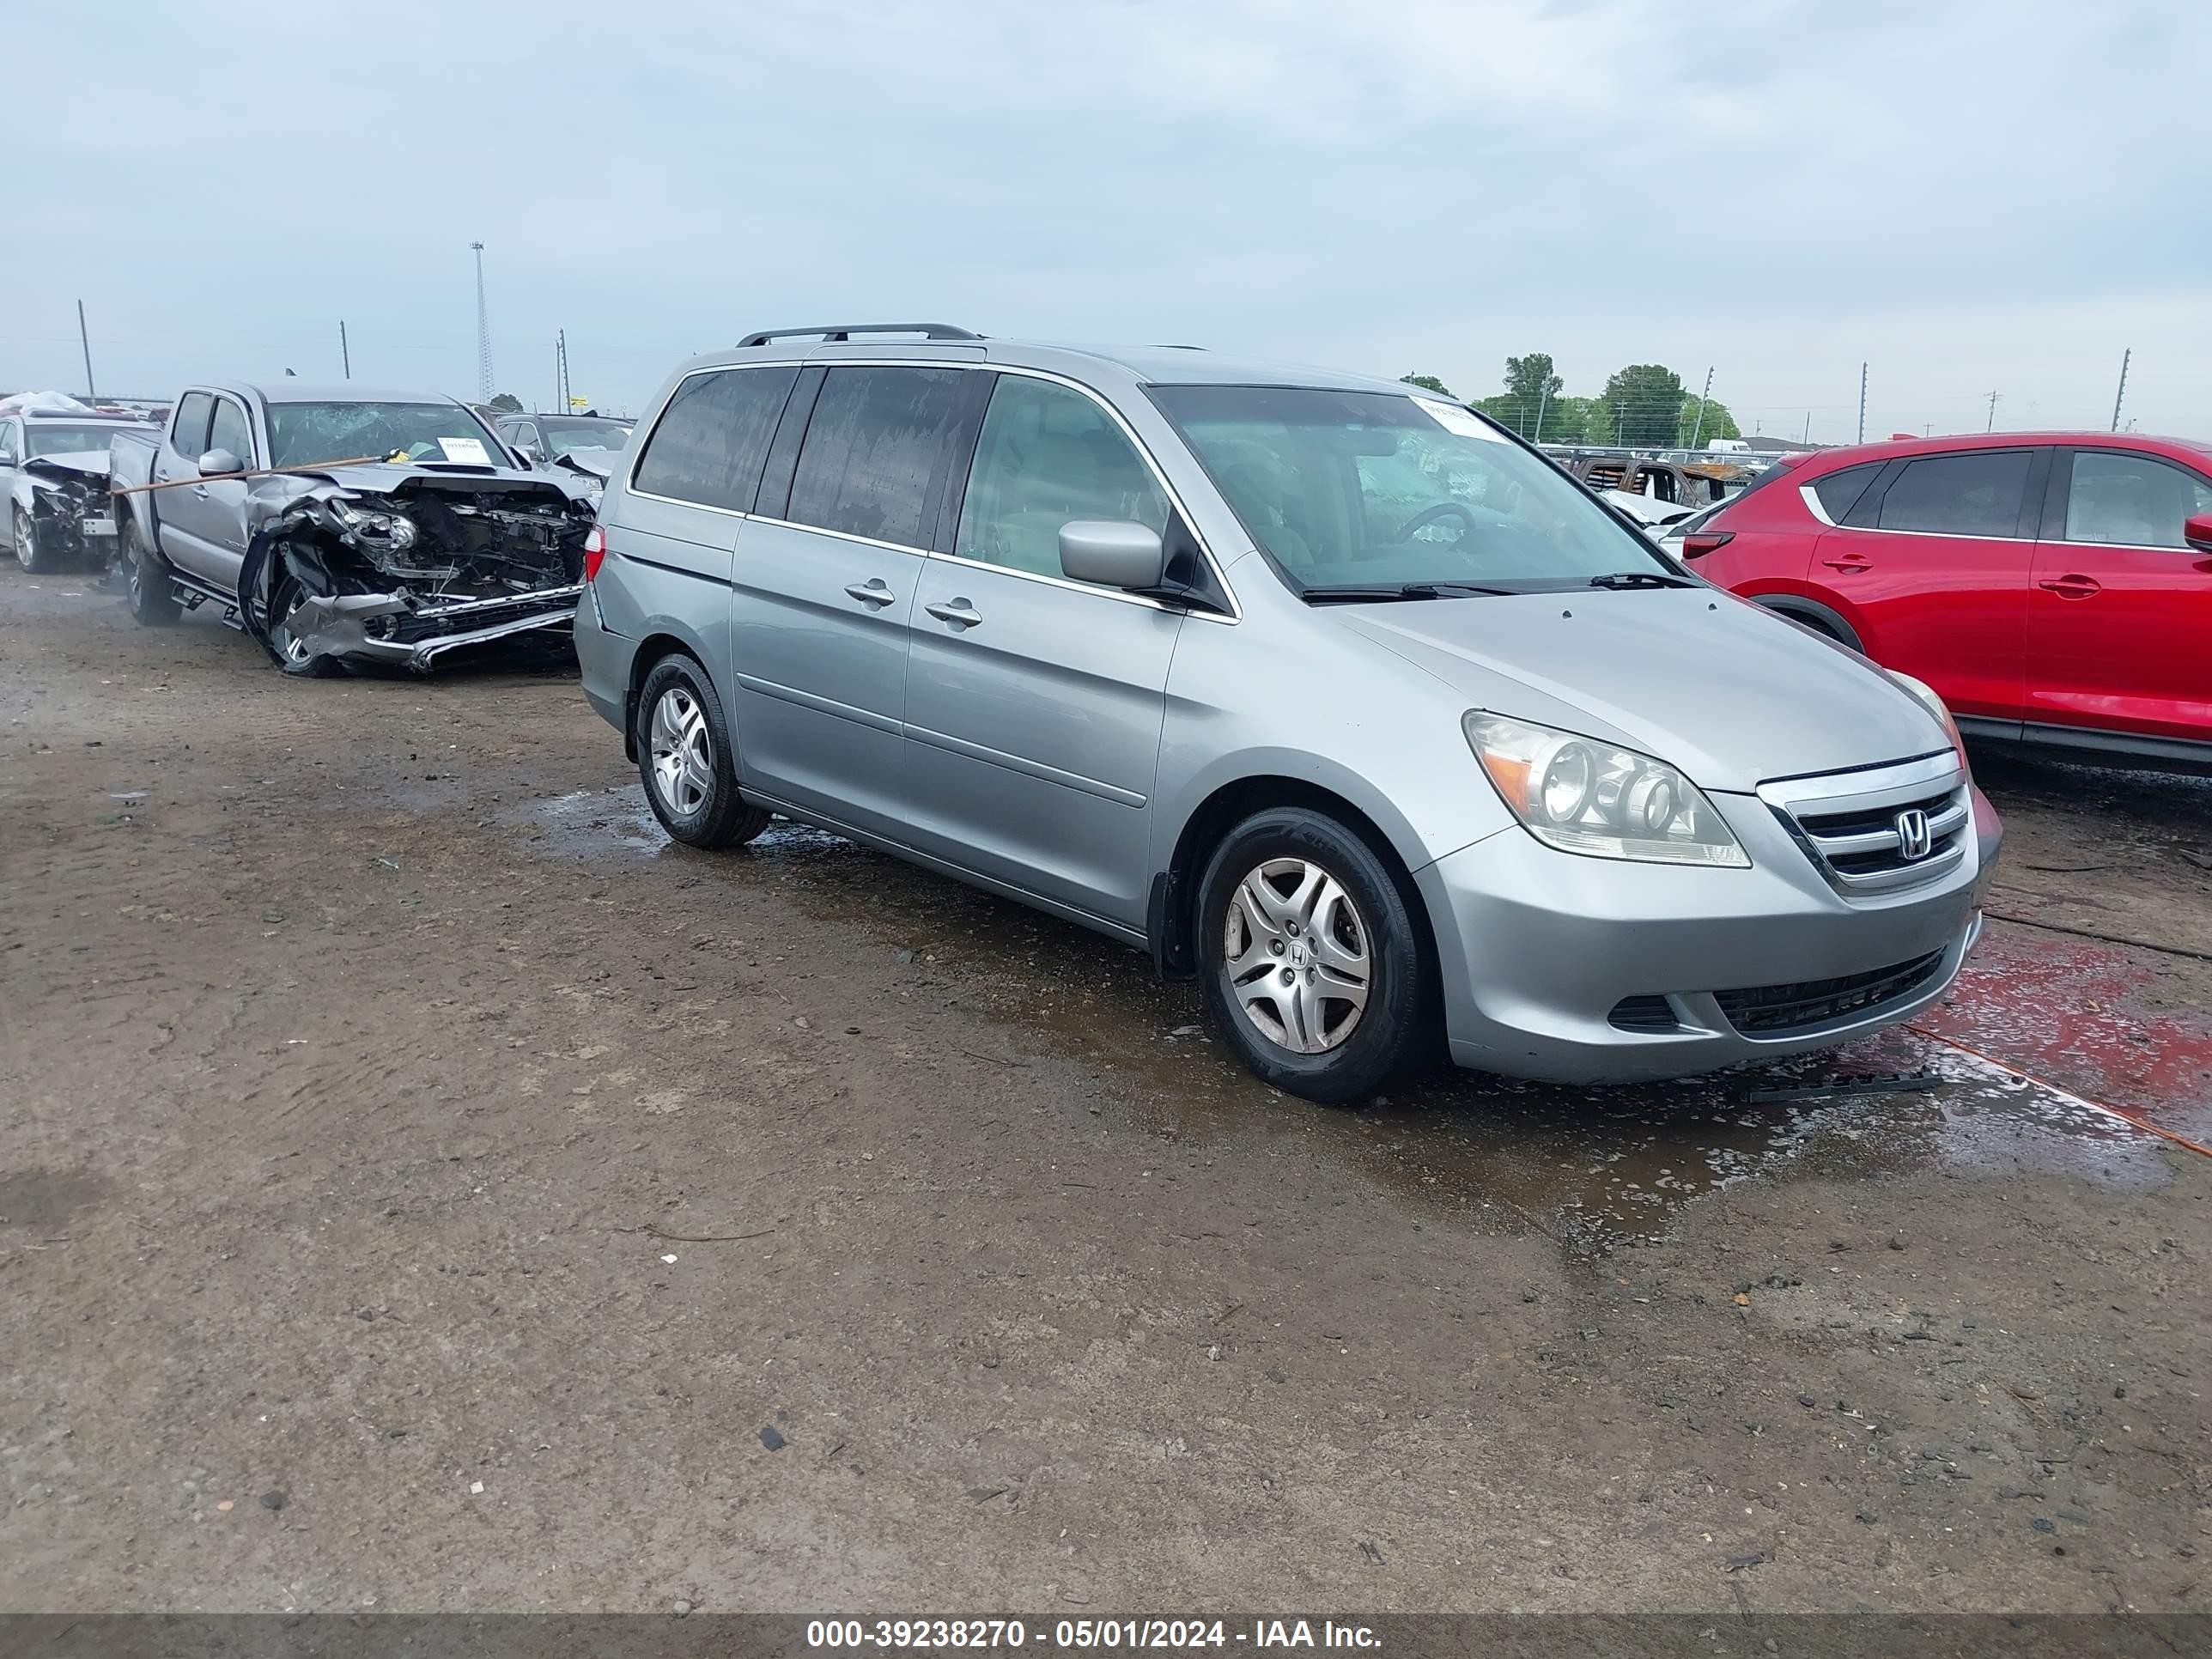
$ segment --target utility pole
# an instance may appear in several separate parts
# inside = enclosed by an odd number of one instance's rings
[[[87,328],[83,302],[80,298],[76,302],[80,327],[81,345],[82,349],[88,401],[97,401],[88,344],[88,332]]]
[[[1804,433],[1801,441],[1804,445],[1809,447],[1809,437],[1810,411],[1808,410],[1806,418],[1804,428]]]
[[[1709,398],[1714,370],[1711,365],[1699,398],[1690,447],[1694,451],[1697,447],[1701,436],[1703,411]]]
[[[2112,430],[2117,432],[2119,428],[2120,416],[2131,354],[2131,347],[2124,350],[2116,398],[2112,419]]]
[[[1859,403],[1857,441],[1862,445],[1865,441],[1865,419],[1868,382],[1868,363],[1863,361]]]
[[[570,386],[565,343],[565,329],[556,331],[556,413],[567,414],[570,406]]]
[[[1540,403],[1535,422],[1534,434],[1529,441],[1533,443],[1540,443],[1543,420],[1548,399],[1548,380],[1540,387]]]
[[[349,351],[347,336],[347,327],[344,320],[341,319],[339,325],[341,342],[342,362],[344,379],[350,380]]]
[[[1989,413],[1984,432],[1994,432],[1994,414],[1999,394],[1997,391],[1994,390],[1989,394]]]
[[[479,401],[489,402],[495,394],[483,261],[484,245],[481,240],[474,240],[469,245],[475,256],[478,339],[478,375]]]

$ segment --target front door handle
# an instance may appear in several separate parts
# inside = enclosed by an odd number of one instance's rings
[[[1842,558],[1820,561],[1827,568],[1846,574],[1865,571],[1873,568],[1871,562],[1857,556],[1851,556]]]
[[[203,483],[193,487],[191,492],[195,498],[205,501],[209,496],[209,491],[207,486]]]
[[[896,596],[881,579],[872,579],[866,583],[848,585],[844,591],[852,598],[865,604],[878,606],[892,603]]]
[[[983,620],[980,613],[974,610],[963,597],[948,602],[929,604],[924,607],[929,615],[955,626],[963,628],[977,625]]]
[[[2101,591],[2101,584],[2085,575],[2070,574],[2057,578],[2039,581],[2038,586],[2067,599],[2086,599]]]

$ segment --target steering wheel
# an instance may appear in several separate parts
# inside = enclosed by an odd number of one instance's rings
[[[1402,526],[1394,539],[1397,543],[1405,543],[1420,530],[1449,516],[1457,516],[1465,526],[1462,536],[1473,533],[1478,522],[1472,510],[1466,504],[1455,501],[1445,501],[1426,508]]]

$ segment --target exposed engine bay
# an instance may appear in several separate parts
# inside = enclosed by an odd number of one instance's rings
[[[252,486],[246,502],[249,539],[237,586],[240,620],[288,672],[314,674],[333,661],[385,662],[426,672],[448,654],[505,643],[569,650],[569,630],[582,590],[583,545],[597,506],[585,483],[399,465],[370,465],[264,477]]]
[[[109,456],[104,452],[64,452],[27,457],[18,465],[30,483],[31,526],[42,550],[104,566],[113,544],[114,527],[109,481]]]

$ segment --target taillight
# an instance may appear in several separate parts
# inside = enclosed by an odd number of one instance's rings
[[[606,555],[606,545],[603,529],[596,523],[589,532],[583,545],[583,576],[586,582],[594,581]]]
[[[1693,559],[1715,551],[1732,540],[1734,532],[1704,532],[1687,534],[1682,539],[1682,558]]]

